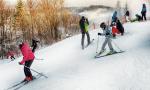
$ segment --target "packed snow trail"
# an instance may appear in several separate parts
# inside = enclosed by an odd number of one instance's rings
[[[46,79],[44,78],[40,78],[34,82],[30,83],[19,90],[150,90],[150,59],[149,61],[150,55],[149,56],[150,46],[150,22],[142,22],[140,23],[129,23],[124,25],[126,31],[124,36],[118,36],[117,39],[112,39],[121,49],[126,51],[126,52],[110,56],[104,58],[94,59],[94,57],[96,54],[97,34],[101,30],[93,30],[90,32],[91,38],[95,39],[93,43],[89,47],[84,50],[81,49],[80,40],[81,42],[81,35],[75,36],[62,41],[51,46],[43,49],[36,52],[36,57],[45,59],[41,61],[37,60],[34,61],[32,68],[47,75],[50,78]],[[23,67],[17,64],[21,59],[20,57],[18,60],[10,63],[1,63],[0,68],[1,73],[0,76],[0,90],[3,90],[20,81],[24,78]],[[99,48],[100,49],[102,44],[104,40],[104,37],[100,37]],[[116,50],[118,49],[114,46]],[[34,75],[37,73],[33,73]]]

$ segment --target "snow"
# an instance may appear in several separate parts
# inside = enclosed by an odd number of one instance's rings
[[[96,54],[96,50],[97,42],[98,38],[97,33],[102,31],[98,26],[100,22],[104,21],[104,20],[108,21],[111,14],[111,12],[107,12],[103,14],[99,8],[98,10],[94,11],[79,13],[88,17],[91,23],[96,23],[97,25],[96,29],[90,31],[91,39],[94,38],[94,42],[87,48],[82,51],[80,43],[81,39],[81,34],[71,37],[70,37],[51,46],[44,48],[40,50],[36,51],[35,55],[37,59],[35,59],[31,68],[43,73],[50,78],[46,78],[42,77],[28,84],[19,90],[150,90],[150,62],[149,58],[150,58],[149,52],[150,48],[150,21],[145,22],[141,22],[129,23],[124,24],[125,30],[125,36],[117,36],[117,38],[113,40],[113,45],[115,50],[119,51],[119,48],[126,52],[110,56],[97,59],[93,59]],[[9,60],[0,61],[0,72],[1,70],[0,79],[0,90],[4,90],[14,84],[24,79],[23,67],[17,63],[23,58],[21,57],[11,63]],[[99,37],[98,50],[99,51],[104,40],[104,37]],[[33,72],[33,76],[34,75],[38,74]],[[43,60],[37,60],[39,59],[45,59]],[[107,51],[108,53],[108,48]]]
[[[128,23],[124,25],[126,32],[124,36],[119,36],[113,40],[121,49],[126,51],[123,53],[97,59],[93,59],[96,51],[97,39],[97,33],[101,31],[99,29],[90,31],[91,38],[94,38],[95,40],[89,47],[84,50],[81,49],[80,43],[81,35],[77,35],[69,38],[53,45],[49,47],[43,49],[36,52],[36,58],[42,58],[45,60],[35,60],[31,68],[43,73],[49,77],[48,79],[42,77],[35,81],[21,88],[20,90],[77,90],[149,90],[150,88],[149,83],[150,85],[150,63],[149,58],[150,40],[149,36],[150,32],[149,30],[150,26],[150,22],[132,23]],[[4,62],[1,61],[0,66],[0,72],[1,70],[0,79],[0,86],[1,84],[0,90],[3,90],[12,85],[18,82],[24,78],[23,70],[23,66],[18,65],[18,63],[22,58],[18,58],[15,62],[10,62],[7,60]],[[104,37],[100,37],[99,50],[104,40]],[[114,46],[117,51],[119,49]],[[32,73],[35,75],[37,73]]]

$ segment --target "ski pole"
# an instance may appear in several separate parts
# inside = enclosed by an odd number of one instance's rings
[[[37,71],[28,67],[24,65],[24,67],[28,68],[29,69],[38,74],[45,77],[45,78],[49,78],[47,76],[41,73],[40,73]]]
[[[35,56],[35,60],[45,60],[41,58],[36,58]]]
[[[96,49],[96,53],[98,53],[98,49],[99,43],[99,34],[98,37]]]
[[[114,44],[119,50],[120,51],[122,51],[117,44],[113,41],[112,41]]]

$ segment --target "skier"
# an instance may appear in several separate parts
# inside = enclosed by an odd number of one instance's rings
[[[21,42],[23,43],[19,44],[19,47],[21,51],[23,56],[23,60],[20,62],[19,63],[20,65],[24,65],[24,73],[26,77],[25,77],[24,81],[30,81],[34,79],[34,77],[33,77],[31,72],[30,69],[31,66],[35,56],[34,55],[34,54],[29,46],[27,42]]]
[[[81,43],[82,47],[83,50],[84,48],[84,43],[85,33],[87,36],[87,43],[88,41],[87,47],[90,43],[90,36],[88,31],[88,27],[89,23],[88,19],[83,16],[82,16],[79,22],[80,27],[82,35]]]
[[[144,20],[147,20],[146,17],[147,8],[146,10],[146,4],[143,4],[142,11],[141,10],[142,20],[146,19]]]
[[[105,36],[105,40],[102,46],[101,50],[98,55],[100,55],[106,51],[105,46],[106,48],[107,43],[110,50],[111,51],[107,54],[112,54],[116,52],[113,48],[111,41],[111,38],[112,36],[110,27],[108,25],[107,26],[105,22],[102,22],[100,25],[101,29],[102,27],[103,33],[98,33],[98,35],[103,36]]]
[[[114,23],[116,23],[117,17],[117,11],[116,11],[113,13],[111,25]]]
[[[118,18],[116,21],[116,26],[119,31],[121,34],[122,35],[124,35],[124,28],[122,24]]]
[[[33,54],[34,53],[36,48],[37,48],[37,44],[39,41],[35,39],[32,39],[32,47],[31,45],[32,49]]]
[[[112,27],[112,35],[115,39],[116,35],[116,34],[120,34],[119,30],[117,28],[115,22]]]

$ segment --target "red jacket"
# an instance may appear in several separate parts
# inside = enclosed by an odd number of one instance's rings
[[[24,64],[25,61],[34,60],[34,56],[35,58],[34,54],[28,44],[24,42],[22,45],[21,50],[23,56],[23,60],[19,63]]]
[[[117,34],[115,33],[119,34],[120,33],[116,26],[113,26],[112,29],[112,34]]]

